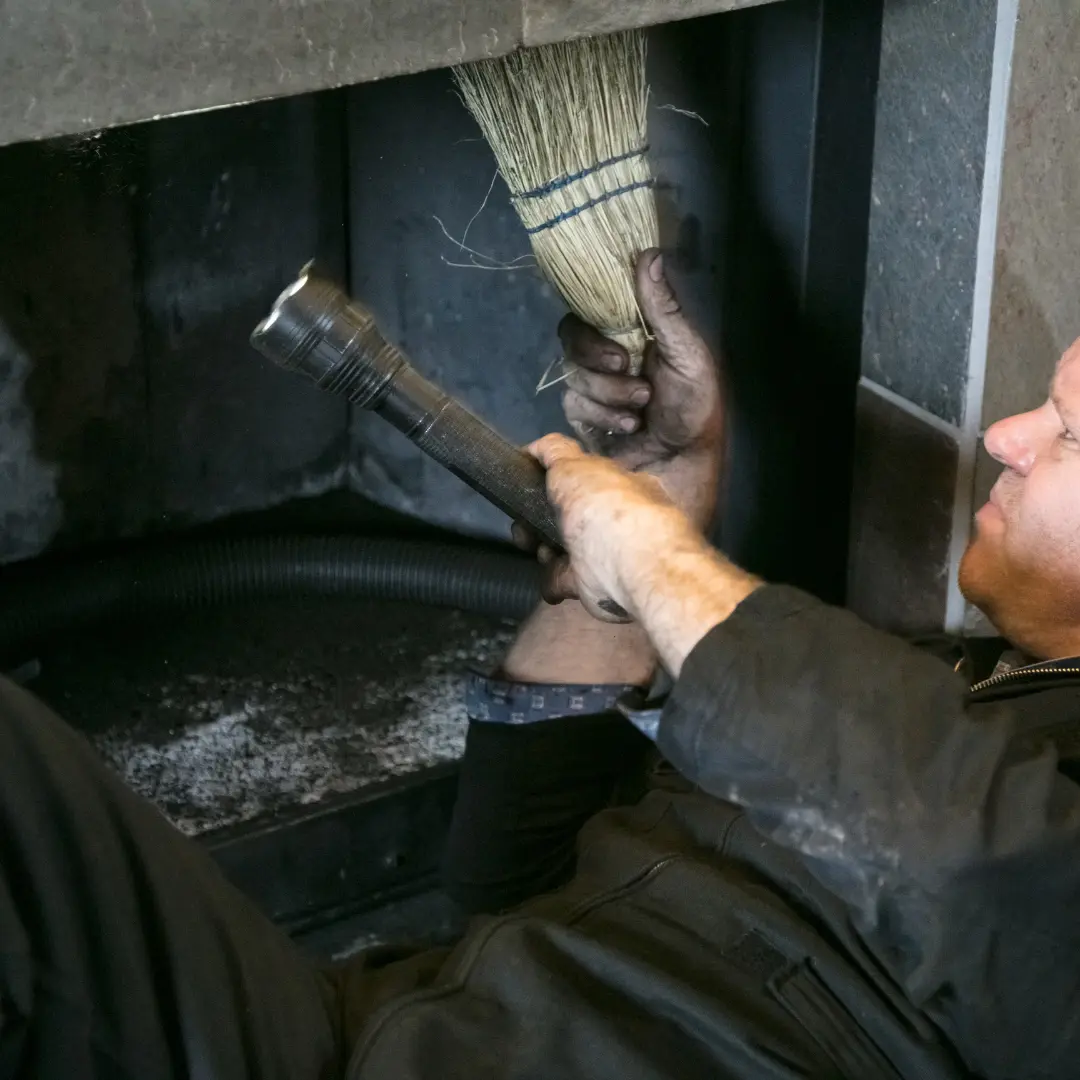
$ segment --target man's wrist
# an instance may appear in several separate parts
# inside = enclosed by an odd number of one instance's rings
[[[714,627],[727,619],[744,600],[764,583],[734,565],[703,539],[688,530],[680,540],[663,549],[649,564],[637,567],[624,582],[629,607],[647,634],[665,667],[673,677],[677,677],[686,658],[698,642]]]

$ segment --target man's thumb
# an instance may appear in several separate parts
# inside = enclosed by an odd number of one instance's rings
[[[699,336],[687,322],[677,297],[666,276],[663,256],[657,248],[647,250],[640,255],[636,267],[637,296],[641,310],[666,360],[679,369],[694,365],[703,344]]]

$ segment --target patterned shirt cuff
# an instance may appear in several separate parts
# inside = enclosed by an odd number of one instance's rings
[[[595,715],[615,710],[623,695],[640,695],[640,688],[630,685],[528,684],[503,681],[473,670],[468,675],[466,685],[466,711],[469,719],[476,722],[524,725],[574,715]]]

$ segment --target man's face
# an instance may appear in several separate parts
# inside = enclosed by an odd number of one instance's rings
[[[1034,656],[1047,659],[1080,652],[1080,339],[1060,360],[1047,402],[1038,409],[1002,420],[986,431],[985,444],[989,453],[1005,466],[986,504],[976,514],[974,535],[960,567],[960,585],[965,597],[982,609],[1005,637]]]

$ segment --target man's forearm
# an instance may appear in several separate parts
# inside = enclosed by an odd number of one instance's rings
[[[655,653],[642,627],[635,624],[625,625],[600,622],[587,613],[577,600],[569,600],[557,606],[541,604],[523,625],[502,666],[504,676],[511,680],[529,683],[613,684],[648,685],[656,666]]]
[[[507,678],[523,682],[553,682],[645,685],[651,680],[658,655],[672,676],[677,676],[687,655],[712,627],[725,620],[763,582],[733,565],[701,538],[677,545],[635,565],[624,584],[638,623],[628,625],[605,623],[593,618],[578,601],[569,600],[558,606],[540,605],[524,624],[502,667]]]
[[[689,538],[686,542],[664,550],[650,560],[642,560],[625,575],[624,585],[633,610],[665,667],[676,678],[686,658],[695,646],[713,627],[726,620],[742,602],[764,583],[729,562],[703,539]]]

